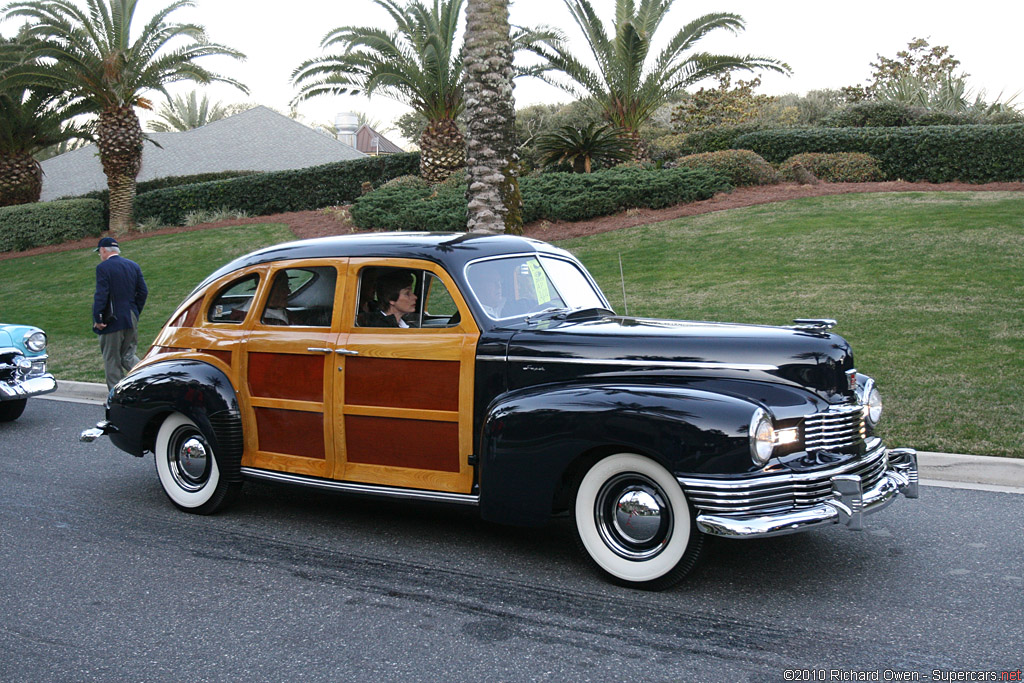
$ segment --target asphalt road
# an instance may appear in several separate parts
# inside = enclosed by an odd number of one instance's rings
[[[562,518],[541,529],[506,528],[483,523],[469,510],[389,503],[258,483],[246,485],[242,500],[228,512],[205,518],[174,510],[159,488],[151,458],[138,459],[116,450],[107,440],[79,444],[77,434],[103,416],[101,407],[40,399],[31,401],[23,417],[0,428],[0,681],[471,681],[645,681],[898,680],[899,672],[919,673],[921,680],[972,680],[957,672],[1008,672],[1012,681],[1024,663],[1024,495],[923,486],[920,500],[902,500],[869,519],[866,532],[835,528],[773,539],[714,543],[692,576],[674,590],[648,593],[618,588],[593,575],[575,551],[571,525]]]

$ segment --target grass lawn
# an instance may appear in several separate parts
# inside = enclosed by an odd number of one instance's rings
[[[104,382],[97,336],[91,330],[92,299],[95,287],[95,269],[100,257],[90,249],[86,249],[0,261],[0,279],[3,295],[2,322],[29,324],[41,327],[49,337],[50,370],[58,379]],[[255,224],[193,232],[158,236],[124,242],[121,254],[141,265],[149,290],[149,297],[140,322],[139,356],[145,351],[176,307],[198,283],[217,268],[235,257],[265,246],[295,239],[288,226],[277,224]]]
[[[882,430],[890,444],[947,452],[1024,457],[1024,196],[1020,193],[930,193],[858,194],[804,199],[703,215],[562,242],[588,266],[618,311],[624,313],[618,263],[621,254],[630,315],[788,325],[796,317],[830,317],[840,321],[836,330],[853,343],[858,368],[878,380],[886,407]],[[51,369],[58,378],[102,382],[101,360],[89,320],[97,256],[89,250],[0,261],[4,305],[2,321],[40,325],[50,336]],[[145,349],[176,306],[201,279],[231,258],[269,244],[294,239],[286,226],[262,224],[156,237],[125,243],[124,254],[141,264],[152,294],[140,324],[140,348]]]
[[[630,315],[775,324],[786,324],[796,317],[827,317],[839,320],[836,330],[853,344],[857,368],[878,381],[886,408],[882,429],[888,443],[931,451],[1024,457],[1024,195],[1017,193],[930,193],[860,194],[804,199],[697,216],[561,242],[586,264],[620,313],[624,310],[618,258],[621,254]]]

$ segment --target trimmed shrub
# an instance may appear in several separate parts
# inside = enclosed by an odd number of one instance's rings
[[[859,153],[804,153],[788,158],[779,168],[780,175],[786,180],[797,181],[798,169],[803,168],[819,179],[829,182],[871,182],[884,180],[885,178],[877,159],[867,154]]]
[[[564,173],[545,173],[521,178],[520,188],[523,199],[523,220],[528,223],[540,219],[575,221],[601,216],[636,207],[657,208],[709,198],[716,193],[732,189],[724,177],[707,169],[648,169],[636,167],[620,167],[588,174]],[[466,229],[466,185],[446,182],[429,188],[402,186],[382,187],[356,201],[351,210],[352,219],[359,227],[369,229],[458,231]]]
[[[136,196],[135,215],[137,220],[156,219],[165,224],[181,224],[186,213],[197,211],[212,211],[224,209],[244,212],[253,216],[317,209],[353,201],[361,195],[363,183],[368,182],[375,186],[396,177],[418,173],[419,155],[415,153],[373,157],[334,163],[304,169],[263,173],[236,178],[156,190]]]
[[[651,156],[656,161],[673,161],[683,156],[739,148],[735,143],[740,136],[762,129],[762,125],[754,123],[729,126],[719,126],[707,130],[686,134],[667,135],[653,140],[651,144]]]
[[[736,145],[755,151],[770,162],[779,163],[795,155],[810,152],[836,153],[841,152],[857,152],[869,154],[878,160],[885,177],[910,181],[944,182],[957,181],[975,183],[1024,181],[1024,124],[1010,125],[973,125],[884,128],[810,128],[765,130],[742,135]]]
[[[871,101],[854,104],[824,117],[818,125],[825,127],[897,127],[913,125],[926,110],[922,108],[896,103]]]
[[[766,160],[752,151],[740,149],[734,149],[690,155],[681,158],[676,162],[680,167],[693,168],[705,168],[718,173],[728,179],[734,187],[773,184],[780,182],[778,174]]]
[[[73,199],[20,205],[0,208],[0,251],[18,251],[50,244],[57,244],[92,236],[99,236],[107,227],[102,201],[95,199]]]
[[[406,184],[393,186],[384,186],[356,200],[350,210],[352,221],[361,228],[407,231],[423,230],[445,232],[465,231],[467,220],[466,185],[445,184],[423,187]]]

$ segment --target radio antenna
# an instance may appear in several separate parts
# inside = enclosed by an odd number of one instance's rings
[[[625,287],[624,274],[622,262],[621,251],[618,255],[619,260],[620,272],[620,279],[622,288],[622,292],[624,305],[624,315],[628,315],[628,304],[626,298],[626,291]]]

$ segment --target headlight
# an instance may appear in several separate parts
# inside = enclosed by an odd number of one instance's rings
[[[771,419],[763,409],[758,408],[754,413],[750,423],[749,434],[751,456],[756,465],[765,465],[772,455],[775,442],[775,431]]]
[[[881,417],[883,408],[880,394],[872,379],[868,379],[864,385],[861,392],[861,401],[864,406],[865,412],[865,418],[867,425],[870,429],[874,429],[879,422]]]
[[[47,339],[45,333],[39,331],[26,334],[23,341],[26,347],[33,352],[38,352],[43,351],[46,347]]]

